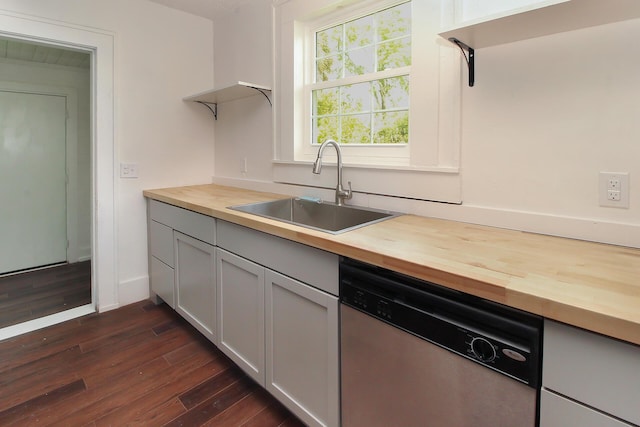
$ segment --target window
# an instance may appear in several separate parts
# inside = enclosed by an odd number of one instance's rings
[[[450,0],[274,0],[274,47],[275,51],[274,84],[274,155],[273,178],[276,182],[330,188],[335,185],[335,176],[310,174],[310,166],[317,156],[318,144],[331,137],[341,143],[345,175],[353,184],[353,191],[456,203],[460,201],[460,178],[459,171],[461,91],[463,84],[461,55],[455,46],[438,36],[440,30],[454,24],[456,1]],[[328,164],[334,154],[332,150],[324,153]]]
[[[327,139],[334,139],[343,144],[407,144],[409,140],[409,76],[411,61],[411,3],[407,2],[315,32],[314,67],[314,84],[310,85],[312,104],[312,144],[320,144]]]

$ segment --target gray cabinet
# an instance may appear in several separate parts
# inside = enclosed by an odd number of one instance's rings
[[[172,228],[154,220],[150,219],[148,231],[149,237],[149,264],[151,292],[159,297],[174,309],[175,307],[175,291],[173,230]]]
[[[338,256],[330,253],[222,221],[217,222],[218,264],[218,332],[221,349],[250,375],[266,388],[305,423],[312,426],[339,426],[339,349],[338,300],[336,296],[338,287]]]
[[[559,395],[544,388],[541,392],[541,418],[540,423],[541,427],[565,427],[569,426],[592,427],[630,427],[631,425],[582,404]]]
[[[150,264],[149,268],[150,272],[150,283],[152,292],[163,300],[170,306],[175,309],[175,272],[173,268],[152,256],[150,259]]]
[[[179,313],[210,340],[216,343],[216,280],[215,247],[209,244],[178,232],[174,231],[176,294],[176,311]]]
[[[296,408],[296,414],[309,425],[320,425],[335,426],[339,425],[339,371],[338,298],[281,274],[266,270],[266,389],[290,408]]]
[[[216,342],[216,305],[215,220],[211,217],[150,199],[148,205],[148,229],[149,261],[150,295],[157,303],[159,298],[172,307],[208,338],[212,341]]]
[[[217,309],[218,339],[218,347],[257,382],[263,386],[265,382],[265,338],[264,315],[264,281],[265,271],[264,267],[222,249],[217,248],[217,291],[218,305]]]
[[[573,425],[588,426],[611,426],[640,425],[640,413],[638,406],[640,399],[640,347],[546,319],[544,333],[543,388],[541,398],[541,427],[549,427]]]

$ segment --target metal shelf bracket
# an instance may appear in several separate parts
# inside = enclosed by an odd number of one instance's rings
[[[247,86],[259,92],[265,97],[271,107],[273,105],[272,102],[267,93],[267,90],[260,88],[252,86]],[[270,90],[269,91],[270,93]]]
[[[475,80],[475,50],[461,41],[454,37],[447,39],[456,45],[457,45],[465,59],[468,69],[468,83],[469,87],[473,87]],[[468,55],[464,52],[467,51]]]
[[[214,116],[214,119],[217,120],[217,103],[210,103],[202,101],[194,101],[208,108]]]
[[[221,100],[217,97],[215,97],[210,101],[218,101],[216,102],[210,102],[205,100],[189,99],[189,100],[203,105],[209,109],[213,115],[216,122],[218,118],[218,102],[222,102],[225,100]],[[242,87],[251,89],[256,91],[260,93],[265,97],[268,102],[270,106],[272,106],[272,102],[268,95],[269,89],[262,88],[248,85],[244,84]],[[194,98],[199,95],[194,96],[190,98]]]

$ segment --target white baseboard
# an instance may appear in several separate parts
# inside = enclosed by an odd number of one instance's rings
[[[79,252],[77,261],[80,262],[87,261],[91,259],[91,247],[86,247],[84,248],[80,248],[78,252]]]
[[[123,306],[147,299],[149,298],[149,277],[147,275],[136,278],[120,282],[118,289],[118,306],[122,307]],[[101,308],[100,312],[106,311]]]

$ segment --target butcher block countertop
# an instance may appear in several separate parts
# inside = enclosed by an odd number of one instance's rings
[[[143,191],[145,197],[177,206],[294,241],[390,269],[562,322],[640,345],[640,249],[629,248],[411,215],[404,215],[341,234],[334,235],[228,209],[229,206],[289,197],[281,195],[208,184],[203,185]]]

